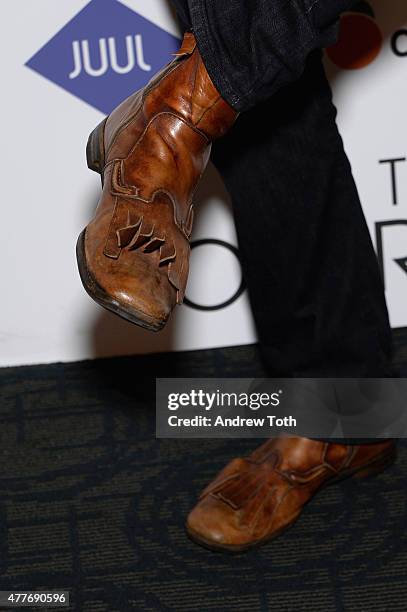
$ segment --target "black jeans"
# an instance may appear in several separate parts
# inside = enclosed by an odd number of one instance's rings
[[[221,174],[232,199],[242,263],[263,355],[270,372],[285,376],[308,377],[391,377],[391,336],[383,288],[376,258],[350,167],[336,123],[336,111],[322,64],[319,46],[333,35],[332,23],[347,3],[343,1],[323,0],[324,12],[320,11],[318,2],[296,2],[256,0],[233,0],[222,3],[218,0],[175,0],[186,28],[193,28],[206,63],[212,66],[212,77],[220,86],[220,93],[244,111],[230,132],[213,146],[211,158]],[[280,33],[275,44],[269,43],[278,27]],[[304,30],[308,34],[302,39],[297,39]],[[278,77],[273,75],[279,61]],[[242,17],[237,24],[239,5]],[[222,74],[216,72],[223,65]]]
[[[193,29],[199,49],[211,78],[224,98],[239,111],[247,110],[260,102],[268,99],[282,86],[293,81],[302,74],[307,57],[312,50],[322,48],[333,42],[337,33],[337,23],[340,12],[355,4],[354,0],[173,0],[185,29]]]

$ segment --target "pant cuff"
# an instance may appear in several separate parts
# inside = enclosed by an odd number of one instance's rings
[[[201,55],[207,71],[220,95],[238,112],[244,110],[240,96],[234,90],[226,75],[219,59],[221,56],[220,50],[215,47],[215,43],[216,37],[211,35],[211,29],[206,10],[205,0],[189,0],[189,8],[192,25],[192,29],[196,39],[198,48]]]

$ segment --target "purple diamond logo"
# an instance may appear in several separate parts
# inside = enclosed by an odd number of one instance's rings
[[[122,4],[117,0],[91,0],[85,7],[26,63],[27,66],[104,113],[108,114],[124,99],[145,85],[159,69],[171,59],[171,54],[178,49],[180,43],[178,39]]]

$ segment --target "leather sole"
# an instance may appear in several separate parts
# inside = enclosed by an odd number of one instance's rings
[[[251,549],[257,548],[271,541],[293,526],[302,512],[302,508],[288,523],[270,535],[256,541],[242,545],[233,545],[219,544],[206,539],[201,535],[186,525],[186,532],[189,538],[194,542],[214,552],[219,552],[235,554],[245,552]],[[337,476],[332,478],[325,482],[315,494],[310,499],[307,503],[311,502],[317,493],[326,487],[337,483],[350,477],[359,478],[365,478],[375,476],[381,473],[395,462],[397,455],[397,449],[395,445],[388,452],[378,457],[373,461],[360,467],[347,470]]]
[[[167,320],[158,320],[141,311],[126,308],[116,300],[111,297],[98,283],[91,273],[87,264],[85,248],[85,229],[80,234],[77,242],[76,249],[77,262],[80,276],[83,285],[86,291],[93,300],[101,306],[128,321],[150,331],[160,331],[164,326]],[[104,130],[106,119],[98,125],[89,137],[86,148],[87,164],[89,168],[101,175],[103,186],[104,154]]]

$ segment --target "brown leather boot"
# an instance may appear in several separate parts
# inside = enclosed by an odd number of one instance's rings
[[[189,515],[187,521],[187,532],[194,541],[208,548],[233,552],[240,552],[273,539],[297,520],[305,504],[324,486],[351,476],[359,478],[378,473],[393,462],[396,456],[396,444],[391,441],[355,446],[327,443],[296,437],[269,440],[247,457],[235,459],[222,470],[217,477],[202,493],[198,503]]]
[[[207,73],[192,34],[187,32],[175,60],[166,67],[143,89],[124,101],[90,136],[87,149],[88,166],[102,175],[103,191],[95,216],[79,237],[77,251],[79,270],[85,289],[96,302],[126,319],[150,330],[159,330],[166,322],[175,304],[182,302],[187,280],[190,248],[189,243],[193,219],[193,194],[208,161],[212,140],[221,136],[234,124],[237,114],[220,96]]]

